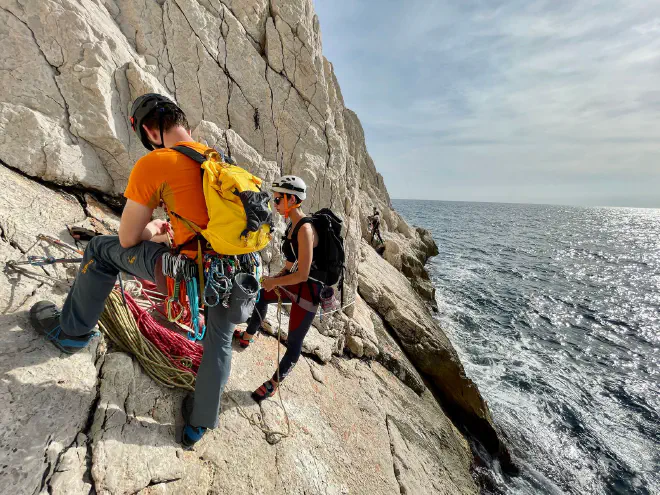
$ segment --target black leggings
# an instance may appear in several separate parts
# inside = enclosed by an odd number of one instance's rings
[[[289,325],[287,343],[287,349],[279,365],[279,382],[283,380],[295,366],[301,354],[304,339],[314,319],[318,305],[313,305],[314,312],[304,309],[288,296],[286,292],[281,291],[282,302],[291,302],[292,304],[289,316]],[[268,304],[277,303],[278,297],[274,291],[266,291],[262,289],[246,331],[248,335],[254,335],[266,314]],[[300,293],[301,297],[307,301],[312,299],[307,281],[298,285],[286,287],[287,291],[296,294]],[[314,299],[318,299],[318,287],[313,283]],[[271,379],[277,383],[277,370]]]
[[[375,226],[372,230],[371,241],[370,239],[370,244],[374,244],[373,243],[375,236],[377,236],[380,243],[382,244],[383,242],[382,238],[380,233],[379,226]]]

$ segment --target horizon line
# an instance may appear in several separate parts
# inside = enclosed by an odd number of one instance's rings
[[[513,201],[498,201],[476,200],[449,200],[439,199],[417,198],[389,198],[393,201],[414,201],[437,202],[466,203],[498,204],[513,205],[555,206],[560,206],[582,208],[618,208],[659,210],[660,206],[624,206],[620,205],[616,206],[612,205],[585,205],[561,203],[541,203]]]

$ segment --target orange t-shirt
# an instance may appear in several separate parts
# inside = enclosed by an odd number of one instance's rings
[[[150,208],[157,208],[162,200],[168,212],[172,211],[203,229],[207,226],[209,219],[203,191],[202,175],[200,164],[175,150],[164,148],[154,150],[137,161],[131,172],[124,195],[125,197]],[[169,215],[174,233],[174,246],[181,246],[193,238],[196,234],[174,215]],[[179,142],[174,145],[185,145],[201,153],[207,150],[208,146],[195,142]],[[197,250],[195,245],[195,249],[189,249],[181,252],[194,258]]]

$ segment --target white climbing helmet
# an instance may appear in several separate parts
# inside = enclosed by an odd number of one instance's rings
[[[275,180],[272,185],[271,190],[275,192],[279,192],[283,194],[295,195],[302,201],[306,199],[306,184],[300,177],[292,175],[287,175]]]

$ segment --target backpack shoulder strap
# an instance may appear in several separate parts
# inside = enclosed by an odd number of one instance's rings
[[[300,229],[303,225],[308,223],[313,224],[313,218],[309,216],[306,216],[301,219],[293,230],[292,234],[291,235],[291,240],[297,242],[297,236],[299,232]]]
[[[179,220],[183,222],[189,230],[196,234],[201,234],[202,230],[202,229],[193,222],[188,220],[181,216],[177,213],[169,209],[169,213],[174,216]]]
[[[204,163],[206,161],[206,157],[202,154],[195,150],[187,146],[183,145],[179,145],[171,148],[170,149],[174,150],[184,155],[200,164]]]
[[[171,148],[170,149],[174,150],[184,155],[200,164],[200,165],[206,161],[206,157],[202,154],[195,150],[187,146],[183,145],[179,145]],[[184,218],[175,212],[170,210],[170,213],[175,216],[187,226],[193,233],[200,234],[202,229],[194,223]],[[204,171],[202,168],[202,176]]]

